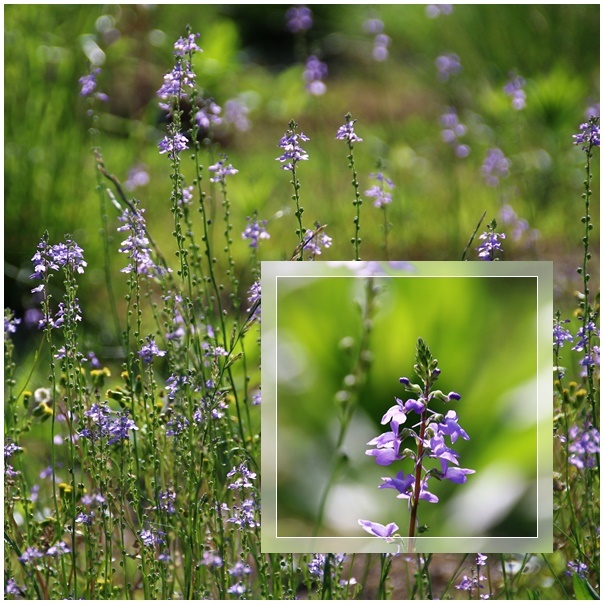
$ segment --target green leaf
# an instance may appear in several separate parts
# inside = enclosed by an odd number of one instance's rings
[[[573,574],[573,583],[575,595],[576,599],[581,600],[599,600],[600,598],[598,594],[594,589],[588,582],[587,580],[580,578],[577,574]]]

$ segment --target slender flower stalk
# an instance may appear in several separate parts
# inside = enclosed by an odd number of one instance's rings
[[[387,209],[392,202],[392,195],[390,191],[394,188],[393,182],[384,175],[381,159],[378,163],[378,172],[370,174],[370,178],[378,182],[365,192],[366,197],[373,198],[375,207],[381,209],[383,213],[383,226],[384,240],[383,244],[386,260],[389,260],[388,247],[388,235],[392,225],[388,222]]]
[[[413,383],[406,377],[399,378],[406,391],[414,394],[418,398],[411,398],[404,402],[396,397],[396,404],[384,414],[381,423],[390,425],[391,430],[371,440],[368,444],[377,447],[366,451],[367,455],[375,457],[377,465],[385,466],[408,458],[413,461],[413,470],[409,475],[400,470],[394,478],[383,477],[383,484],[378,487],[398,490],[397,498],[407,500],[410,513],[408,536],[414,538],[418,530],[423,533],[427,527],[419,528],[417,517],[420,500],[435,504],[439,501],[438,497],[428,490],[428,481],[432,478],[439,480],[448,480],[456,484],[463,484],[475,470],[459,467],[458,453],[446,445],[445,436],[453,444],[460,438],[469,441],[469,437],[458,422],[457,414],[452,408],[444,416],[429,408],[433,400],[448,403],[462,399],[458,393],[452,391],[447,395],[433,387],[439,376],[438,360],[434,358],[425,342],[419,337],[417,344],[416,363],[414,368],[420,383]],[[386,527],[367,521],[359,521],[364,529],[382,538],[391,538],[395,530],[393,522]],[[419,428],[403,428],[409,416],[419,416]],[[440,468],[428,469],[424,464],[427,459],[439,460]],[[415,441],[416,451],[403,447],[403,441],[410,438]],[[412,419],[411,426],[417,423]]]
[[[300,244],[304,242],[306,230],[303,226],[302,221],[302,215],[305,209],[300,206],[300,198],[299,193],[300,187],[300,183],[297,177],[297,165],[299,161],[308,160],[308,155],[305,150],[300,147],[299,140],[304,142],[310,140],[304,133],[296,131],[298,126],[294,120],[290,120],[289,128],[281,139],[278,146],[283,150],[283,154],[275,159],[283,164],[282,169],[291,171],[292,175],[291,183],[293,187],[293,194],[292,198],[296,204],[296,210],[295,215],[298,221],[298,228],[296,231]],[[303,260],[303,254],[300,254],[299,260]]]
[[[356,208],[356,215],[353,221],[355,225],[355,233],[351,241],[354,247],[355,252],[355,256],[354,260],[359,261],[360,259],[359,251],[361,240],[359,236],[360,226],[360,208],[363,202],[360,193],[360,187],[354,159],[354,143],[363,141],[364,140],[355,134],[354,127],[356,120],[353,120],[351,114],[347,113],[345,117],[347,122],[337,130],[336,139],[346,141],[348,146],[349,152],[348,158],[349,166],[353,176],[352,184],[355,192],[355,198],[352,205]]]

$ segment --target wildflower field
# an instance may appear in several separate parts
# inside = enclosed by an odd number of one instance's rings
[[[4,7],[4,249],[5,271],[4,457],[4,592],[6,599],[600,599],[599,308],[599,5],[202,5],[8,5]]]

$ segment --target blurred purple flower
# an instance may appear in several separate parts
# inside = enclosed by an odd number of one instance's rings
[[[311,9],[304,5],[298,5],[290,7],[286,13],[286,28],[292,33],[302,33],[310,29],[313,24],[312,13]]]
[[[323,248],[329,248],[332,244],[332,238],[327,235],[324,231],[315,235],[315,231],[307,229],[304,235],[304,242],[303,249],[309,252],[310,258],[308,259],[313,259],[316,255],[321,255]]]
[[[446,81],[452,76],[460,72],[462,68],[458,54],[453,53],[449,53],[438,56],[435,62],[437,68],[439,80]]]
[[[138,354],[145,363],[151,363],[154,357],[161,357],[165,356],[166,352],[159,349],[153,337],[154,336],[147,336],[145,344],[141,348]]]
[[[464,158],[468,156],[470,152],[470,147],[466,144],[461,143],[459,139],[467,134],[467,128],[459,119],[456,110],[450,106],[440,117],[439,121],[442,127],[441,135],[444,142],[452,146],[457,157]]]
[[[249,108],[242,97],[238,97],[227,101],[224,106],[224,119],[225,123],[233,125],[239,132],[244,132],[250,129],[251,123],[248,118]]]
[[[453,4],[430,4],[426,6],[426,15],[430,18],[436,18],[441,15],[448,15],[452,13],[453,9]]]
[[[306,82],[306,90],[311,94],[317,96],[324,94],[326,90],[326,86],[323,81],[327,75],[328,71],[327,65],[323,62],[319,60],[316,56],[312,55],[307,59],[303,76]]]
[[[498,185],[501,178],[507,177],[509,173],[510,162],[499,148],[492,148],[487,151],[487,155],[481,168],[482,174],[488,185],[494,187]]]
[[[392,201],[392,194],[385,189],[394,189],[394,183],[389,179],[380,171],[380,172],[370,174],[369,177],[379,182],[364,192],[366,196],[374,199],[373,205],[378,208],[380,208],[391,203]]]
[[[260,221],[253,219],[248,216],[246,219],[248,223],[245,229],[242,233],[242,238],[250,241],[249,248],[258,249],[260,239],[270,239],[270,234],[266,231],[267,220],[260,220]]]
[[[205,101],[203,107],[199,109],[195,115],[195,121],[202,130],[209,130],[212,125],[216,126],[222,124],[222,119],[220,116],[222,108],[212,100],[210,99]]]
[[[526,94],[523,89],[525,85],[525,80],[521,77],[514,74],[510,74],[510,78],[503,88],[504,92],[511,98],[513,109],[518,110],[524,109],[526,105]]]
[[[217,183],[226,183],[226,176],[237,174],[238,170],[234,168],[231,164],[226,165],[227,158],[223,159],[225,160],[220,160],[216,163],[210,166],[209,166],[208,170],[214,173],[214,176],[210,178],[210,182]]]
[[[203,52],[202,49],[197,46],[195,40],[200,37],[200,33],[189,34],[186,38],[180,38],[175,42],[174,47],[174,55],[183,57],[188,54],[198,52]]]
[[[148,185],[150,181],[150,177],[148,171],[148,166],[139,162],[129,170],[126,181],[124,183],[124,188],[131,191],[139,187]]]
[[[372,55],[375,60],[380,62],[385,60],[389,57],[388,47],[391,42],[391,38],[385,34],[379,34],[375,36],[374,42],[374,46],[372,51]]]
[[[598,431],[590,422],[586,422],[582,428],[575,425],[570,428],[569,433],[569,438],[570,442],[568,446],[569,455],[568,462],[576,467],[580,470],[595,467],[596,461],[596,456],[600,451],[599,442],[600,444],[600,436]]]

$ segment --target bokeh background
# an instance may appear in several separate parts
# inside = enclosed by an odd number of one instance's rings
[[[307,222],[321,221],[335,240],[325,259],[351,259],[352,211],[344,144],[333,139],[348,110],[357,118],[357,133],[365,139],[357,148],[356,158],[362,190],[369,188],[368,175],[381,157],[395,186],[391,209],[390,258],[457,259],[483,211],[495,219],[506,202],[539,236],[507,239],[505,259],[550,259],[556,262],[556,297],[575,289],[575,268],[579,263],[583,154],[570,143],[587,108],[599,100],[599,5],[458,5],[449,13],[430,18],[424,5],[312,5],[313,27],[301,36],[286,30],[287,5],[14,5],[4,6],[5,52],[4,156],[5,302],[21,316],[33,305],[30,292],[31,257],[45,228],[54,242],[69,232],[85,250],[89,269],[79,293],[91,342],[110,355],[116,337],[107,318],[97,184],[85,105],[79,94],[78,80],[95,60],[103,69],[98,83],[111,100],[100,107],[99,140],[109,170],[124,182],[133,166],[144,163],[152,180],[131,192],[142,201],[151,231],[167,258],[173,258],[174,245],[169,228],[169,162],[156,151],[166,126],[155,95],[172,64],[172,45],[188,25],[201,34],[196,65],[204,95],[224,107],[234,98],[247,106],[247,130],[225,124],[216,131],[217,142],[240,172],[229,184],[235,235],[253,211],[269,221],[270,244],[259,252],[263,259],[289,259],[296,242],[289,175],[279,169],[277,143],[293,117],[308,136],[309,161],[300,166],[301,194]],[[465,140],[472,152],[460,161],[441,137],[440,114],[453,105],[468,130]],[[381,212],[367,204],[363,207],[362,254],[365,259],[384,259],[380,242]],[[488,149],[497,146],[511,159],[510,176],[494,188],[486,185],[480,169]],[[328,65],[325,95],[313,96],[304,88],[304,61],[312,52]],[[372,55],[375,37],[363,26],[372,18],[380,18],[391,41],[386,60],[379,62]],[[502,89],[512,71],[526,79],[526,109],[516,112]],[[445,53],[457,53],[463,69],[447,81],[438,79],[435,58]],[[249,285],[248,248],[244,245],[234,248],[243,284]],[[26,340],[37,332],[33,324],[16,336],[20,354],[28,348]],[[593,205],[594,237],[599,236],[598,204]],[[117,226],[117,215],[108,214],[110,230]],[[595,164],[594,195],[598,194],[598,168]],[[115,236],[111,249],[114,253],[121,239]]]
[[[477,470],[463,486],[431,479],[429,489],[441,499],[438,504],[421,503],[418,520],[429,526],[428,537],[517,537],[537,535],[537,381],[538,369],[536,329],[538,313],[536,279],[517,277],[408,277],[376,277],[379,292],[369,345],[373,360],[341,451],[347,458],[330,492],[320,536],[365,536],[357,522],[360,517],[384,524],[396,522],[405,536],[410,518],[405,501],[397,499],[395,490],[377,488],[383,476],[394,476],[399,470],[412,471],[410,459],[381,468],[366,453],[366,443],[389,428],[380,424],[381,417],[395,402],[394,397],[412,398],[399,383],[399,376],[414,379],[415,346],[418,336],[426,340],[442,371],[436,388],[462,394],[460,403],[432,405],[439,413],[453,407],[471,440],[459,440],[451,447],[460,454],[460,466]],[[312,536],[322,494],[329,480],[339,429],[337,393],[355,366],[361,332],[361,310],[365,301],[364,279],[326,277],[316,278],[298,277],[279,281],[277,304],[277,531],[279,536]],[[348,351],[340,343],[350,337],[354,343]]]

